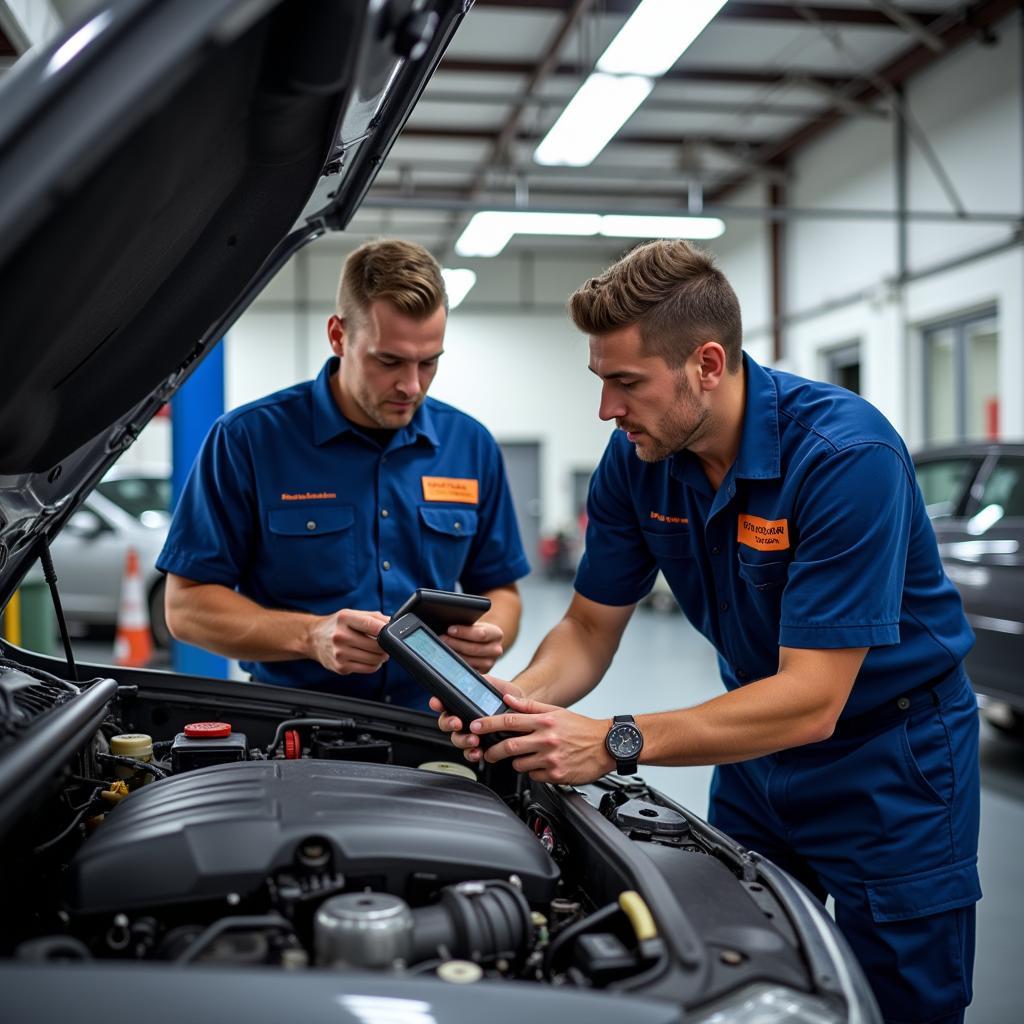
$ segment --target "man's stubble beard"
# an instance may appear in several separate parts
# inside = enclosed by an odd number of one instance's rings
[[[363,388],[352,394],[356,403],[365,416],[372,421],[377,428],[386,429],[400,429],[409,423],[426,397],[423,393],[414,401],[412,407],[407,413],[387,412],[381,405],[373,405],[368,389]]]
[[[636,455],[643,461],[651,463],[658,462],[688,447],[707,433],[710,427],[711,411],[701,404],[685,377],[681,375],[676,390],[676,396],[684,407],[681,415],[675,406],[666,412],[656,427],[656,435],[648,433],[647,438],[654,444],[645,451],[635,444]]]

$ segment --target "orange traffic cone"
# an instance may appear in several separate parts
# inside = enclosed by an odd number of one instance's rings
[[[114,651],[116,665],[128,667],[146,667],[152,655],[152,639],[148,614],[139,568],[138,555],[134,547],[127,550],[125,570],[122,581]]]

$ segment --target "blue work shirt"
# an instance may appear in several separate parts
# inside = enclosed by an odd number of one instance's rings
[[[659,568],[687,617],[717,649],[722,679],[729,690],[777,672],[779,646],[809,649],[870,648],[842,717],[868,712],[888,700],[941,679],[958,666],[974,642],[957,591],[945,575],[909,453],[899,435],[878,410],[846,389],[763,368],[745,354],[746,400],[739,454],[716,492],[695,456],[686,450],[658,463],[641,462],[622,430],[614,433],[589,488],[586,549],[574,584],[580,595],[608,606],[631,605],[649,592]]]
[[[228,412],[214,424],[191,470],[156,567],[194,581],[229,586],[264,607],[328,615],[344,608],[392,613],[418,586],[479,593],[511,583],[529,572],[499,449],[489,432],[471,416],[429,397],[383,448],[345,418],[331,394],[329,377],[338,369],[338,358],[331,358],[317,377]],[[429,694],[391,660],[374,674],[336,675],[312,660],[240,663],[258,681],[383,700],[407,707],[426,708]]]

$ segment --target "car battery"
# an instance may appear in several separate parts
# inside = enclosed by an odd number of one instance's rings
[[[247,759],[247,742],[244,734],[233,731],[230,724],[222,722],[195,722],[186,725],[183,732],[177,734],[171,748],[172,770],[177,773],[219,764],[243,761]]]

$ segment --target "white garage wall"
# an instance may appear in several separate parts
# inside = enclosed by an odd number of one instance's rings
[[[912,224],[908,232],[909,283],[896,287],[896,224],[793,221],[788,225],[788,321],[785,334],[786,366],[809,376],[822,375],[826,350],[856,340],[862,344],[862,392],[891,419],[912,446],[921,443],[923,398],[921,326],[990,305],[997,306],[1000,338],[1001,431],[1004,437],[1024,436],[1024,321],[1021,294],[1024,278],[1024,253],[1019,245],[936,273],[933,269],[1007,241],[1012,233],[1007,226]],[[907,94],[911,109],[969,212],[1020,212],[1024,198],[1024,153],[1020,24],[1013,16],[997,27],[999,42],[990,48],[971,42],[911,81]],[[892,126],[863,122],[836,129],[802,152],[793,169],[797,180],[791,197],[794,205],[892,208],[896,199]],[[951,207],[920,147],[910,141],[908,159],[909,208],[950,211]]]

